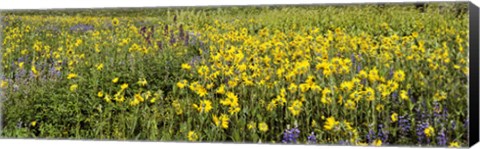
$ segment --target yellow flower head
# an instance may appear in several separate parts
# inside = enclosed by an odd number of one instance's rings
[[[185,63],[181,65],[181,68],[188,71],[192,68],[191,67],[189,64]]]
[[[326,123],[325,121],[324,129],[328,130],[332,130],[334,128],[336,128],[334,127],[340,123],[334,119],[336,118],[332,117],[328,117],[330,118],[327,118]]]
[[[75,92],[73,91],[77,91],[75,90],[79,87],[78,86],[77,84],[74,84],[70,86],[70,91]]]
[[[8,86],[8,82],[3,80],[1,80],[1,86],[0,84],[1,88],[6,88]]]
[[[252,130],[256,129],[256,123],[252,121],[247,124],[247,128],[248,130]]]
[[[121,85],[121,89],[124,90],[128,88],[128,84],[126,83],[125,83]]]
[[[119,25],[119,21],[118,18],[113,18],[112,21],[112,25],[115,26]]]
[[[430,137],[434,135],[434,128],[431,126],[427,127],[424,131],[425,135],[428,137]]]
[[[261,122],[261,124],[260,122],[258,127],[261,132],[265,132],[268,131],[268,126],[265,122]]]
[[[391,118],[392,122],[396,122],[398,119],[398,114],[397,113],[393,113],[391,116]]]
[[[451,142],[450,141],[449,147],[453,148],[457,148],[460,147],[459,142],[455,141]]]
[[[119,80],[119,78],[117,77],[113,79],[112,80],[113,83],[117,83]]]
[[[228,115],[224,114],[223,113],[220,117],[222,129],[223,128],[225,129],[228,128],[229,119]]]
[[[212,105],[211,101],[207,100],[201,100],[200,103],[200,105],[194,104],[193,105],[194,108],[198,110],[198,112],[203,113],[207,113],[212,109]]]
[[[380,139],[376,139],[373,143],[374,146],[381,146],[382,145],[382,141]]]
[[[98,97],[102,98],[104,96],[103,91],[99,91],[97,94]]]
[[[73,79],[77,77],[77,75],[72,73],[70,73],[69,75],[68,73],[67,79]]]
[[[189,141],[196,141],[198,139],[198,135],[193,131],[189,131],[188,136],[187,136]]]
[[[140,79],[137,83],[142,86],[146,86],[147,84],[147,82],[145,78],[141,78],[143,79]]]
[[[295,100],[289,108],[288,106],[288,110],[292,113],[293,116],[298,116],[302,110],[302,106],[303,106],[302,102],[298,100]]]

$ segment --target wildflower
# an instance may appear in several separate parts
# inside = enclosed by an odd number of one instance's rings
[[[173,106],[175,110],[177,115],[179,115],[183,114],[183,111],[179,102],[177,101],[179,100],[175,100],[172,102],[172,106]]]
[[[218,117],[216,115],[212,115],[213,120],[214,124],[218,127],[220,125],[220,121]]]
[[[117,83],[119,80],[119,78],[117,77],[113,79],[112,80],[113,83]]]
[[[330,118],[327,118],[326,123],[325,121],[324,129],[328,130],[332,130],[334,128],[336,128],[334,127],[340,123],[334,119],[336,118],[332,117],[328,117]]]
[[[223,84],[221,85],[217,88],[216,93],[220,94],[224,94],[225,92],[225,85]]]
[[[372,87],[367,87],[365,92],[363,93],[366,95],[366,99],[369,101],[373,101],[375,98],[375,93],[374,89],[370,88]]]
[[[409,98],[407,92],[405,90],[401,90],[400,93],[400,99],[402,99],[408,101],[409,101]]]
[[[193,131],[189,131],[188,136],[188,140],[191,141],[196,141],[198,139],[198,135]]]
[[[77,75],[72,73],[70,73],[69,75],[68,73],[67,79],[73,79],[77,77]]]
[[[384,105],[383,104],[379,104],[376,106],[376,110],[380,112],[381,111],[384,109]]]
[[[112,100],[109,95],[105,95],[105,97],[103,99],[107,102],[111,102]]]
[[[288,106],[289,111],[294,115],[292,116],[298,116],[300,113],[302,109],[303,104],[302,103],[301,101],[297,100],[295,100],[289,108]]]
[[[112,20],[112,24],[113,26],[117,26],[119,24],[119,20],[117,18],[113,18]]]
[[[347,101],[344,105],[347,109],[351,109],[352,110],[356,108],[356,103],[352,100],[347,100]]]
[[[268,126],[265,122],[261,122],[261,124],[260,122],[258,127],[261,132],[265,132],[268,131]]]
[[[103,91],[99,91],[97,94],[98,97],[101,98],[105,95],[104,94]]]
[[[434,128],[431,126],[427,127],[424,131],[425,135],[428,137],[433,136],[434,132]]]
[[[141,78],[143,79],[140,79],[137,83],[142,86],[146,86],[147,84],[147,82],[145,78]]]
[[[36,121],[32,121],[31,124],[31,126],[35,127],[37,122]]]
[[[144,100],[144,98],[139,94],[141,93],[137,93],[134,95],[134,99],[140,101],[138,102],[143,102]]]
[[[252,130],[256,129],[256,123],[252,121],[247,124],[247,128],[248,130]]]
[[[121,90],[126,90],[124,89],[128,88],[128,85],[129,84],[125,83],[121,85]]]
[[[404,71],[400,70],[397,70],[399,71],[394,72],[393,79],[396,81],[401,82],[405,80],[405,75]]]
[[[74,92],[78,87],[78,85],[76,84],[74,84],[70,86],[70,91]]]
[[[175,85],[181,89],[183,89],[187,84],[188,83],[187,80],[182,80],[180,81]]]
[[[452,141],[454,142],[450,142],[449,147],[453,148],[457,148],[460,147],[459,143],[456,141]]]
[[[283,136],[282,142],[285,143],[296,143],[297,141],[297,137],[298,139],[299,135],[300,132],[298,128],[293,128],[289,129],[286,129]]]
[[[203,112],[207,113],[212,109],[211,102],[212,101],[206,100],[201,100],[200,103],[200,105],[194,104],[193,105],[194,108],[198,110],[198,112],[203,113]]]
[[[391,116],[392,123],[393,122],[397,122],[398,118],[398,114],[394,112]]]
[[[181,68],[188,71],[192,68],[191,67],[189,64],[185,63],[181,65]]]
[[[223,113],[220,117],[221,123],[222,128],[226,129],[227,127],[228,129],[229,119],[228,115],[224,114]]]
[[[1,87],[2,88],[6,88],[8,86],[8,82],[7,81],[1,80],[0,88]]]
[[[99,71],[103,69],[104,68],[104,64],[102,63],[96,65],[97,70],[99,70]]]
[[[139,104],[141,102],[139,100],[135,99],[133,100],[129,103],[131,106],[135,106]]]
[[[382,141],[380,139],[376,139],[373,143],[374,146],[381,146],[382,145]]]
[[[317,143],[316,142],[316,136],[313,131],[310,136],[309,134],[308,138],[307,136],[308,143],[313,144]]]

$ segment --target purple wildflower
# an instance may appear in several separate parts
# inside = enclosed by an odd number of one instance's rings
[[[170,44],[173,45],[176,41],[173,31],[174,30],[171,30],[170,39]]]
[[[94,30],[94,26],[92,25],[82,24],[78,24],[76,25],[71,27],[70,30],[71,31],[76,31],[85,32]]]
[[[417,127],[416,131],[418,143],[421,144],[424,139],[427,139],[427,142],[429,142],[428,138],[426,138],[426,136],[424,132],[424,130],[430,125],[427,123],[423,122],[418,124],[417,123]]]
[[[411,124],[409,120],[406,116],[399,116],[399,120],[398,121],[400,129],[402,134],[404,134],[410,131]]]
[[[374,139],[375,141],[375,137],[374,132],[372,129],[370,129],[368,134],[367,135],[367,142],[370,144]]]
[[[300,130],[297,128],[293,128],[291,129],[286,129],[284,133],[282,142],[287,143],[295,143],[297,142],[297,138],[299,137]]]
[[[340,140],[339,143],[341,145],[349,145],[349,142],[345,140]]]
[[[382,141],[382,142],[386,144],[388,139],[388,133],[386,133],[383,129],[383,125],[381,124],[379,124],[378,129],[378,139],[379,137]]]
[[[308,138],[307,136],[308,143],[313,144],[317,143],[316,142],[316,136],[313,131],[310,136],[309,134]]]
[[[438,134],[437,139],[437,141],[439,146],[445,146],[447,143],[446,135],[445,134],[444,130],[443,130]]]

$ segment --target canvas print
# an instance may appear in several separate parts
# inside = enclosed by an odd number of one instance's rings
[[[2,11],[1,18],[1,138],[14,138],[149,141],[328,145],[373,146],[406,146],[461,147],[468,146],[468,40],[469,31],[468,3],[440,3],[402,4],[299,5],[136,8]]]

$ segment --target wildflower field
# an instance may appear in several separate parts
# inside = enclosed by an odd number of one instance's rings
[[[432,3],[421,12],[412,4],[316,6],[272,6],[169,8],[145,8],[133,11],[105,10],[77,10],[73,13],[67,10],[40,10],[36,13],[20,12],[1,12],[1,85],[3,97],[1,101],[1,136],[9,138],[26,138],[122,140],[175,141],[258,143],[331,144],[377,146],[393,145],[400,146],[467,146],[468,142],[468,13],[460,11],[468,3]]]

